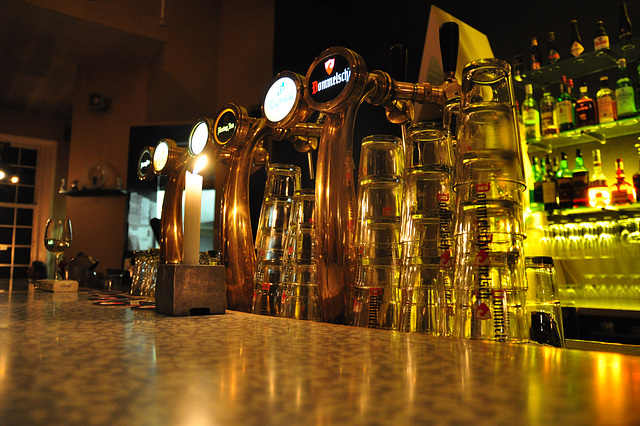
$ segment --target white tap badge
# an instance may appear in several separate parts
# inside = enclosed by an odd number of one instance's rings
[[[264,100],[264,113],[266,118],[272,122],[278,122],[285,118],[292,110],[295,106],[298,95],[296,84],[292,78],[284,76],[286,77],[279,78],[269,89]]]

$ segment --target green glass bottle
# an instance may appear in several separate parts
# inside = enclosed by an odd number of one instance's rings
[[[563,76],[560,86],[561,93],[556,104],[556,115],[559,132],[575,129],[573,100],[568,91],[567,76]]]
[[[530,194],[530,211],[540,211],[544,210],[543,188],[542,190],[544,171],[544,166],[538,157],[533,157],[532,171],[534,183],[533,184],[533,188]]]
[[[618,60],[618,65],[620,77],[617,81],[615,90],[617,113],[618,118],[625,118],[635,116],[638,114],[635,99],[635,90],[627,74],[626,67],[626,61],[623,57]]]
[[[573,208],[573,197],[572,182],[573,174],[568,165],[568,158],[566,152],[561,152],[561,156],[559,168],[557,172],[558,200],[558,207],[561,209]]]
[[[533,88],[531,84],[527,84],[525,87],[525,98],[522,105],[522,118],[524,125],[526,141],[527,140],[539,139],[541,135],[540,126],[540,112],[538,108],[538,105],[533,95]]]
[[[589,171],[584,165],[584,161],[581,149],[576,149],[575,167],[572,171],[573,176],[572,179],[573,205],[575,207],[589,207]]]

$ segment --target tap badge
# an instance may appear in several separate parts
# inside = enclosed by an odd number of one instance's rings
[[[215,137],[217,142],[224,145],[234,136],[236,130],[237,124],[237,120],[235,114],[229,110],[225,112],[217,119],[215,127]]]
[[[331,75],[333,71],[335,64],[335,58],[331,58],[326,61],[325,60],[324,66],[326,71],[328,75]]]
[[[331,101],[341,93],[349,82],[351,75],[351,70],[348,59],[340,55],[335,55],[316,65],[310,75],[308,89],[312,99],[320,103]]]

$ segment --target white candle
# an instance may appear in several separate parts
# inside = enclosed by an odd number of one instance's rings
[[[195,172],[193,174],[187,171],[185,180],[184,211],[183,264],[192,265],[199,265],[199,259],[200,237],[201,215],[201,204],[203,181],[203,177]]]

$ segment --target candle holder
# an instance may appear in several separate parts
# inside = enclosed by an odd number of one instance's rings
[[[205,315],[214,314],[225,314],[227,302],[226,295],[226,276],[224,266],[168,264],[158,265],[156,288],[156,312],[173,316]]]

